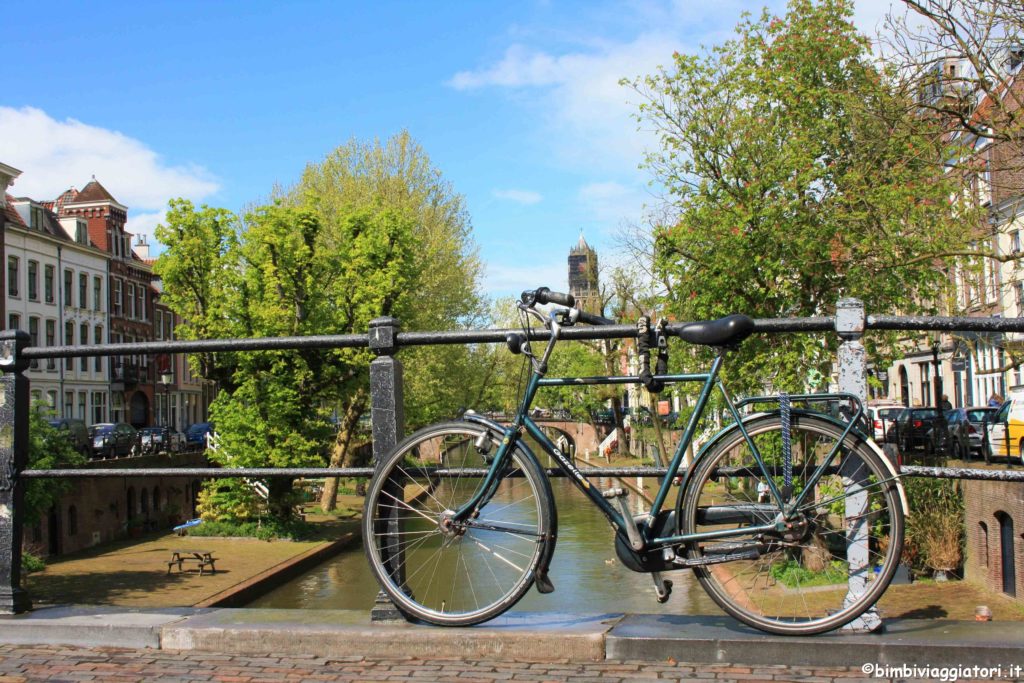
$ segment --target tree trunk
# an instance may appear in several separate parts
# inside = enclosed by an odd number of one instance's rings
[[[341,468],[346,462],[354,430],[359,419],[366,411],[366,392],[361,387],[351,398],[344,410],[339,430],[332,451],[329,467],[334,468]],[[325,479],[324,486],[320,501],[321,510],[327,512],[335,510],[337,506],[337,493],[340,479],[336,477],[329,477]]]

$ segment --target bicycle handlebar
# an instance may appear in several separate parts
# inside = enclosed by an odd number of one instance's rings
[[[532,292],[523,292],[524,302],[528,294],[535,295],[535,301],[540,304],[545,304],[552,303],[565,306],[571,308],[575,306],[575,297],[571,294],[553,291],[546,287],[542,287]]]

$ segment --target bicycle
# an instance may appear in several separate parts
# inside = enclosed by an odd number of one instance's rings
[[[714,321],[668,325],[665,334],[718,350],[708,371],[697,374],[656,374],[662,383],[701,382],[694,410],[647,513],[632,515],[623,488],[601,492],[547,436],[530,416],[531,403],[540,387],[640,383],[640,377],[547,378],[547,363],[563,329],[579,322],[602,326],[613,321],[575,309],[573,296],[542,288],[524,292],[519,304],[524,330],[508,334],[508,348],[529,358],[532,367],[522,399],[508,427],[470,410],[457,420],[428,426],[409,436],[382,459],[368,487],[363,516],[364,545],[373,574],[398,609],[410,619],[437,625],[466,626],[484,622],[508,610],[535,584],[541,594],[555,590],[547,574],[557,541],[557,518],[546,473],[524,435],[529,435],[612,524],[617,557],[632,570],[652,574],[659,603],[668,599],[672,584],[663,573],[677,568],[694,570],[702,586],[723,610],[750,626],[776,634],[815,634],[841,627],[875,604],[893,577],[902,551],[906,499],[895,468],[870,438],[855,428],[865,412],[855,396],[844,394],[754,397],[735,403],[718,374],[725,355],[754,331],[754,320],[738,314]],[[716,385],[733,422],[708,441],[685,470],[679,468]],[[530,320],[540,320],[551,333],[542,356],[532,353]],[[848,401],[845,419],[810,410],[813,401]],[[741,410],[765,403],[772,407],[741,416]],[[679,489],[673,507],[665,505],[678,478]],[[545,317],[536,306],[555,304]]]

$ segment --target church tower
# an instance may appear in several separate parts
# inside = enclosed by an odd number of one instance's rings
[[[597,254],[586,242],[581,231],[578,244],[570,250],[568,258],[568,275],[569,291],[576,299],[581,310],[597,314],[601,313],[601,303],[598,282],[598,271]]]

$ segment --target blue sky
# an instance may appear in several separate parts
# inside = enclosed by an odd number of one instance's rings
[[[485,290],[499,296],[537,285],[565,287],[567,253],[582,231],[604,262],[616,261],[616,235],[623,225],[643,223],[644,206],[656,206],[658,190],[638,164],[655,139],[635,127],[636,98],[617,79],[647,73],[670,60],[673,49],[684,53],[727,38],[743,10],[757,12],[763,4],[736,0],[659,2],[537,2],[515,2],[13,2],[4,6],[5,87],[0,95],[0,160],[24,172],[9,192],[49,200],[71,185],[82,187],[93,174],[129,209],[129,230],[151,235],[169,198],[180,196],[234,210],[267,196],[275,183],[291,185],[304,167],[350,139],[385,138],[405,128],[421,143],[435,164],[466,199],[486,269]],[[870,30],[884,13],[890,0],[859,0],[857,23]],[[782,12],[782,2],[766,3]]]

